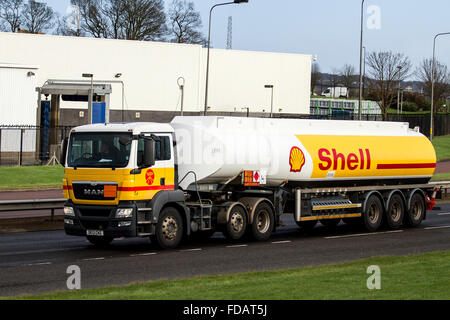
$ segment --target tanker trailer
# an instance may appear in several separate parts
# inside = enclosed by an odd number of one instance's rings
[[[359,221],[368,231],[376,231],[384,220],[390,228],[396,229],[404,226],[418,226],[426,216],[426,209],[431,209],[437,186],[429,183],[436,165],[436,157],[432,144],[417,130],[410,130],[407,123],[225,117],[209,116],[205,117],[175,117],[170,124],[144,123],[88,125],[72,129],[67,155],[61,159],[66,165],[64,184],[64,194],[67,199],[65,223],[66,234],[87,236],[95,244],[105,244],[117,237],[149,237],[164,248],[176,248],[184,235],[205,238],[220,230],[230,240],[239,240],[247,233],[257,240],[267,240],[281,223],[281,214],[291,213],[301,228],[313,228],[317,222],[333,227],[342,220],[346,222]],[[111,141],[122,154],[121,161],[93,156],[106,141]]]

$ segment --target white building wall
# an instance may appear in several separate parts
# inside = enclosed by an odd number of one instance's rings
[[[114,75],[121,72],[125,86],[125,110],[180,111],[181,96],[177,81],[180,76],[185,77],[184,111],[202,111],[204,107],[204,97],[206,62],[206,49],[198,45],[104,39],[65,37],[60,36],[6,33],[0,33],[0,60],[14,63],[39,65],[39,69],[36,73],[37,86],[42,86],[47,79],[59,79],[82,80],[81,73],[94,73],[94,80],[115,80]],[[282,112],[308,114],[309,108],[311,55],[303,55],[211,49],[210,61],[209,104],[212,111],[239,111],[243,107],[249,107],[252,112],[270,111],[270,90],[263,88],[265,84],[274,84],[274,113],[282,107]],[[122,101],[120,84],[112,84],[111,109],[121,109]],[[61,107],[81,107],[81,103],[62,102]]]
[[[6,64],[0,63],[0,125],[36,125],[37,95],[35,91],[37,84],[36,74],[38,71],[37,67],[33,66]],[[36,75],[29,74],[28,75],[29,71]]]

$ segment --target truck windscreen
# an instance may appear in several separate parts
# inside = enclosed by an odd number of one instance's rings
[[[117,168],[126,167],[129,161],[132,138],[131,133],[106,133],[84,132],[82,133],[75,133],[71,134],[68,153],[68,163],[69,167],[111,168]]]

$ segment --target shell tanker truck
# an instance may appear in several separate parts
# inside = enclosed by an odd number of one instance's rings
[[[66,199],[64,210],[65,231],[68,235],[83,236],[96,245],[104,245],[119,237],[147,237],[164,248],[176,248],[184,236],[209,237],[216,231],[222,231],[229,240],[239,240],[247,233],[257,240],[267,240],[281,223],[280,216],[291,212],[300,228],[313,228],[317,222],[333,226],[343,220],[349,223],[359,220],[370,233],[376,231],[383,222],[395,229],[404,226],[418,226],[426,216],[426,210],[432,208],[437,187],[429,183],[436,166],[436,156],[433,146],[425,136],[409,128],[407,123],[225,117],[208,116],[204,117],[175,117],[171,123],[115,123],[86,125],[74,128],[63,144],[62,162],[65,166],[63,192]]]

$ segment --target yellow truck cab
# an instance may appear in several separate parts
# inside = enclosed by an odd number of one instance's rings
[[[177,210],[183,210],[184,193],[178,189],[176,180],[175,163],[176,154],[175,150],[173,129],[169,124],[151,123],[130,123],[126,124],[97,124],[81,126],[72,130],[63,157],[65,164],[65,176],[63,182],[63,193],[67,201],[65,205],[65,230],[68,235],[86,236],[88,240],[97,245],[106,244],[118,237],[155,236],[155,226],[161,212],[155,215],[152,211],[162,209],[166,203],[171,202],[171,207],[162,214],[168,214],[169,218],[163,223],[166,241],[162,240],[164,246],[170,247],[179,243],[181,232],[174,232],[174,229],[182,229],[182,220]],[[190,216],[187,211],[183,216]]]

